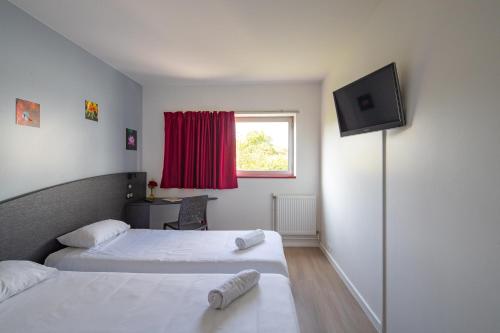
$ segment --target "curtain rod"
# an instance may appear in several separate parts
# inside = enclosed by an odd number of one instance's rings
[[[236,114],[275,114],[279,113],[290,114],[298,114],[301,112],[298,110],[281,110],[255,111],[245,111],[239,110],[241,111],[232,111]],[[163,111],[166,112],[196,112],[198,111],[187,110],[184,110],[180,111]],[[213,112],[215,111],[205,110],[209,112]],[[220,112],[226,112],[224,111],[217,111]],[[199,110],[202,111],[206,111],[204,110]]]
[[[235,114],[266,114],[283,113],[293,113],[297,114],[301,112],[297,110],[270,110],[268,111],[234,111]]]

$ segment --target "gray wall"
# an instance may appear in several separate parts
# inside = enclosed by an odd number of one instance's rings
[[[324,198],[323,242],[329,246],[334,257],[368,304],[377,314],[382,315],[381,242],[382,141],[380,133],[340,139],[331,95],[331,91],[392,61],[397,61],[409,122],[408,128],[388,131],[387,140],[387,293],[387,331],[391,333],[441,333],[500,332],[500,206],[498,201],[500,197],[500,109],[498,99],[500,80],[500,1],[431,0],[415,1],[388,0],[381,3],[359,34],[359,40],[342,55],[338,55],[331,72],[323,87],[323,135],[322,191]]]
[[[85,177],[124,171],[136,171],[139,167],[141,151],[125,151],[125,127],[136,129],[141,133],[142,93],[141,86],[34,19],[5,0],[0,0],[0,200],[40,188]],[[15,102],[16,98],[27,99],[41,104],[41,127],[37,128],[15,125]],[[84,119],[84,104],[85,98],[97,102],[100,108],[99,123]]]

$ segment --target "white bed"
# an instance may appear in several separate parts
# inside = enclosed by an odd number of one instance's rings
[[[113,332],[128,333],[133,332],[192,333],[229,332],[250,333],[299,332],[294,303],[288,279],[279,274],[262,274],[259,284],[224,310],[216,310],[208,308],[207,297],[209,291],[230,276],[222,274],[149,274],[74,272],[58,272],[55,277],[42,282],[0,303],[0,314],[1,332],[45,332],[49,333],[86,332]]]
[[[265,242],[244,250],[238,250],[234,242],[236,237],[247,231],[179,231],[132,229],[114,239],[91,249],[75,248],[68,247],[49,255],[45,261],[45,265],[68,271],[118,272],[171,273],[236,273],[244,269],[252,268],[262,273],[274,273],[288,276],[288,271],[281,236],[273,231],[265,231]]]

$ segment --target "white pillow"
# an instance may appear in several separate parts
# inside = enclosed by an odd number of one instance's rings
[[[10,297],[19,293],[45,280],[54,276],[58,270],[53,268],[42,265],[29,261],[8,260],[8,261],[0,261],[0,302],[2,302]]]
[[[57,239],[61,244],[72,247],[87,248],[91,248],[100,244],[101,243],[116,237],[120,234],[130,229],[130,225],[117,220],[106,220],[102,221],[99,221],[83,227],[59,237]]]

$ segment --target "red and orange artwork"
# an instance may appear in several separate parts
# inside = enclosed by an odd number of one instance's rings
[[[40,127],[40,104],[18,98],[16,101],[16,124],[24,126]]]
[[[99,109],[98,104],[94,102],[86,100],[85,103],[85,118],[89,120],[98,121],[98,117]]]

